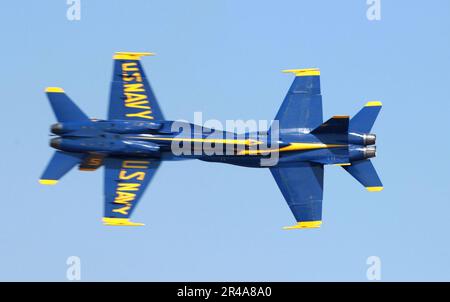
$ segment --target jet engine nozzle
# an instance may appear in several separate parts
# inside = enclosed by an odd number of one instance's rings
[[[376,146],[369,146],[365,148],[364,149],[364,156],[366,159],[374,157],[376,157]]]
[[[374,134],[364,134],[363,139],[364,137],[364,145],[374,145],[376,142],[376,135]]]
[[[55,138],[54,138],[50,140],[50,146],[53,148],[58,149],[60,148],[62,139],[59,137]]]
[[[363,146],[374,145],[376,142],[376,135],[374,134],[366,133],[350,132],[348,135],[348,142],[351,144]]]
[[[63,125],[61,123],[57,123],[52,125],[51,126],[51,132],[55,134],[59,134],[62,133],[63,129]]]
[[[354,161],[368,159],[376,156],[376,146],[372,145],[373,146],[367,146],[363,147],[359,146],[354,146],[349,149],[349,154],[350,160]]]

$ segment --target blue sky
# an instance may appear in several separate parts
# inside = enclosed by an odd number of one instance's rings
[[[113,280],[184,281],[366,281],[367,257],[379,256],[382,264],[382,281],[450,280],[450,245],[448,240],[450,207],[448,117],[450,112],[448,84],[450,79],[450,2],[445,0],[421,1],[382,1],[381,21],[370,21],[366,19],[367,1],[206,1],[81,1],[81,21],[66,20],[66,0],[54,1],[9,1],[1,5],[0,18],[2,68],[2,145],[0,158],[2,193],[0,228],[0,280],[66,280],[66,258],[75,255],[81,258],[81,279],[87,281]],[[326,167],[323,226],[318,230],[283,231],[281,227],[292,224],[293,218],[269,171],[193,161],[164,163],[137,208],[133,219],[148,224],[141,228],[112,228],[101,225],[102,209],[103,174],[101,170],[93,173],[71,172],[55,187],[40,186],[37,181],[53,151],[48,146],[48,127],[55,120],[43,91],[46,86],[60,86],[92,117],[105,117],[112,69],[112,54],[116,51],[154,51],[158,56],[143,59],[143,63],[166,118],[193,120],[193,111],[202,111],[204,119],[273,119],[292,80],[292,76],[281,74],[283,68],[320,67],[325,118],[337,114],[355,114],[368,100],[381,100],[384,106],[374,129],[378,136],[378,157],[373,161],[385,185],[383,193],[368,193],[339,167]]]

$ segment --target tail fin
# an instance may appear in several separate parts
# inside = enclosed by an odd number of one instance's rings
[[[349,173],[365,187],[366,187],[368,191],[379,191],[383,190],[383,185],[377,174],[376,170],[369,159],[365,159],[367,160],[363,160],[352,162],[350,165],[342,167]]]
[[[76,165],[82,161],[83,154],[70,153],[66,152],[56,151],[47,166],[47,167],[39,181],[41,184],[48,185],[52,185],[56,184],[61,177],[62,177]]]
[[[89,120],[85,113],[81,111],[79,107],[65,94],[63,89],[58,87],[47,87],[45,91],[46,92],[53,110],[56,117],[59,122],[82,121]]]
[[[312,131],[311,134],[330,134],[335,133],[339,134],[343,133],[347,134],[348,133],[349,123],[349,116],[334,116],[328,120],[324,123],[319,126]]]
[[[366,104],[350,121],[349,128],[350,132],[370,133],[374,123],[382,107],[382,103],[377,101],[371,101]]]
[[[328,144],[347,143],[348,141],[349,120],[349,116],[334,116],[328,120],[324,123],[312,131],[311,134],[315,135],[321,141]]]

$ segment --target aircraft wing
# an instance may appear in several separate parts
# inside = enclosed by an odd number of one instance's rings
[[[317,69],[295,69],[291,70],[285,70],[282,72],[287,72],[294,73],[296,76],[274,120],[279,120],[279,129],[282,131],[291,131],[300,128],[305,128],[314,129],[323,123],[322,104],[322,100],[320,86],[320,71]]]
[[[114,68],[111,86],[108,119],[111,120],[138,120],[143,121],[164,120],[163,115],[140,62],[140,57],[148,55],[154,55],[151,53],[117,52],[114,56]]]
[[[300,163],[295,166],[285,167],[274,167],[270,168],[271,172],[277,183],[282,193],[298,223],[290,227],[285,227],[285,229],[312,228],[320,227],[322,218],[323,183],[324,169],[322,164],[306,163]]]
[[[105,167],[105,176],[104,191],[105,199],[104,216],[103,221],[105,225],[119,225],[136,226],[144,224],[129,221],[130,217],[137,205],[143,193],[153,177],[160,164],[160,160],[136,158],[107,158],[104,163]]]

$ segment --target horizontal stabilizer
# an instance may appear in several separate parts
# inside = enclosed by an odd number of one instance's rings
[[[49,100],[55,115],[58,122],[84,121],[90,120],[83,111],[67,96],[62,88],[56,87],[47,87],[45,91]]]
[[[349,128],[350,132],[370,133],[374,123],[382,107],[382,103],[377,101],[371,101],[366,104],[350,121]]]
[[[377,173],[373,165],[369,159],[365,160],[357,161],[351,163],[351,165],[343,166],[344,169],[349,173],[365,187],[366,187],[368,191],[380,191],[383,189],[383,185],[377,174]]]
[[[39,181],[41,184],[48,185],[52,185],[56,184],[61,177],[62,177],[76,165],[82,161],[82,154],[70,153],[66,152],[56,151],[47,166],[47,167]]]

